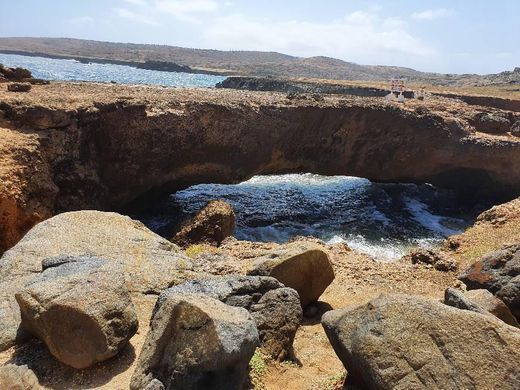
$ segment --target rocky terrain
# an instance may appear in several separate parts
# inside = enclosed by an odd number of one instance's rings
[[[520,67],[510,71],[486,75],[464,74],[442,74],[422,72],[408,68],[394,66],[372,65],[362,65],[333,58],[320,56],[307,58],[301,58],[274,52],[240,51],[226,51],[194,49],[162,45],[120,43],[64,38],[2,37],[0,41],[0,52],[7,53],[69,59],[74,59],[84,62],[90,62],[124,64],[149,69],[234,75],[253,76],[299,77],[323,79],[346,80],[386,80],[397,77],[406,78],[410,81],[416,81],[436,85],[518,85],[520,81]]]
[[[520,139],[515,134],[519,113],[482,106],[470,106],[458,100],[438,97],[425,101],[411,100],[402,105],[379,98],[362,98],[346,95],[294,95],[228,90],[173,89],[143,86],[126,86],[80,83],[53,83],[49,85],[35,85],[30,93],[19,94],[0,89],[0,178],[0,248],[4,250],[15,244],[32,225],[59,212],[84,209],[119,210],[132,202],[147,199],[158,193],[169,193],[196,183],[215,182],[227,183],[238,182],[258,174],[297,172],[352,175],[385,182],[428,182],[469,192],[474,196],[510,197],[520,191]]]
[[[49,388],[162,389],[243,389],[438,388],[513,389],[520,388],[520,287],[520,199],[495,206],[479,216],[476,224],[461,235],[450,237],[439,250],[416,249],[397,262],[381,263],[342,244],[329,245],[310,237],[298,237],[285,244],[246,242],[232,238],[235,221],[232,208],[223,201],[212,201],[169,240],[155,234],[139,222],[115,212],[136,202],[153,202],[155,195],[204,182],[236,182],[257,174],[309,171],[324,174],[352,174],[380,181],[430,182],[481,197],[512,199],[520,193],[520,145],[518,112],[441,96],[398,104],[381,98],[311,92],[286,93],[241,91],[230,89],[203,90],[79,83],[36,85],[27,93],[10,92],[0,84],[0,241],[2,254],[0,261],[0,389],[23,385],[27,389]]]

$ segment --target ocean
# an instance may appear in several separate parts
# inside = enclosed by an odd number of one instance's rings
[[[170,72],[140,69],[129,66],[109,64],[90,63],[86,64],[75,60],[56,59],[8,54],[0,54],[0,63],[9,67],[21,67],[29,69],[35,77],[49,80],[68,81],[113,82],[124,84],[146,84],[176,87],[213,87],[227,77],[221,76],[175,72]]]

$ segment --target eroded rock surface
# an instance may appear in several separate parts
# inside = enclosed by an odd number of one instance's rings
[[[476,262],[459,276],[459,279],[465,283],[469,289],[487,289],[503,301],[509,308],[518,321],[520,318],[520,244],[507,246],[500,250],[492,252]]]
[[[341,309],[324,313],[322,324],[335,351],[347,369],[352,380],[372,389],[454,389],[461,388],[484,389],[517,389],[520,385],[520,331],[491,316],[453,308],[436,301],[404,295],[386,295],[373,300],[367,304],[353,309]]]
[[[29,282],[23,289],[16,293],[16,299],[21,309],[22,326],[45,342],[49,350],[59,361],[78,369],[82,369],[115,356],[138,330],[138,319],[125,284],[124,275],[118,267],[100,258],[87,256],[81,257],[60,256],[56,258],[49,258],[44,261],[44,271]]]
[[[9,390],[40,390],[41,387],[36,376],[33,371],[26,366],[20,366],[13,364],[9,364],[0,367],[0,389]]]
[[[0,349],[4,349],[13,344],[19,332],[20,315],[14,295],[42,271],[42,260],[61,255],[78,256],[91,255],[103,258],[120,266],[125,278],[125,283],[130,293],[137,294],[158,293],[175,284],[181,283],[194,277],[191,262],[177,246],[150,231],[141,223],[119,214],[94,211],[80,211],[60,214],[37,225],[14,247],[3,255],[0,260]]]
[[[282,249],[275,250],[266,255],[259,258],[255,259],[252,267],[248,272],[249,275],[253,275],[270,276],[278,280],[286,286],[295,289],[299,295],[301,304],[304,309],[309,304],[317,301],[321,295],[334,279],[335,275],[329,257],[322,249],[313,244],[295,243],[286,246]]]
[[[397,106],[378,98],[324,95],[320,99],[288,100],[284,94],[226,90],[175,90],[155,87],[54,83],[47,86],[34,86],[30,94],[15,94],[0,90],[1,160],[0,180],[6,185],[0,188],[0,251],[15,244],[34,223],[63,211],[92,208],[106,210],[119,208],[153,192],[169,193],[192,184],[214,182],[225,183],[238,182],[254,175],[287,172],[312,172],[328,175],[354,175],[377,181],[408,182],[428,182],[437,185],[496,195],[520,193],[520,139],[512,136],[479,135],[471,124],[472,118],[481,113],[499,115],[502,111],[467,105],[460,101],[444,98],[433,98],[423,102],[413,101]],[[512,122],[518,120],[517,114],[507,112]]]
[[[302,320],[302,311],[298,294],[295,290],[286,287],[274,278],[261,276],[227,276],[216,278],[190,281],[165,290],[158,298],[154,311],[158,309],[168,297],[180,294],[204,294],[219,300],[229,305],[245,308],[250,312],[256,324],[259,334],[262,350],[277,360],[283,360],[292,353],[292,345],[297,330]]]
[[[236,225],[234,212],[232,206],[228,203],[222,200],[208,201],[208,203],[194,218],[184,225],[182,229],[173,237],[172,241],[183,247],[187,247],[193,244],[205,243],[217,246],[221,244],[224,239],[232,235]]]
[[[227,305],[206,295],[199,294],[169,295],[158,309],[151,322],[151,327],[140,355],[130,386],[131,390],[140,390],[146,388],[160,388],[161,384],[168,390],[202,389],[240,390],[247,376],[248,363],[259,343],[257,329],[251,315],[244,309]]]

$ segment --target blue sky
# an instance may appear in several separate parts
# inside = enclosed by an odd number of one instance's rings
[[[232,50],[253,50],[276,51],[299,56],[325,55],[363,64],[377,64],[406,66],[421,70],[451,73],[494,73],[520,66],[520,0],[454,0],[422,1],[414,0],[376,1],[354,0],[349,1],[331,0],[312,1],[294,0],[56,0],[49,1],[33,0],[0,0],[0,36],[27,36],[70,37],[123,42],[167,44],[186,47]]]

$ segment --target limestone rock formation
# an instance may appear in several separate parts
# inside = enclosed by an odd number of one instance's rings
[[[476,262],[459,276],[459,279],[465,283],[469,289],[487,289],[503,301],[509,308],[517,320],[520,320],[520,244],[507,246],[500,250],[491,253]]]
[[[37,390],[41,389],[37,378],[33,371],[26,366],[20,366],[13,364],[7,364],[0,367],[0,389],[7,390]]]
[[[42,261],[47,258],[66,254],[72,256],[95,255],[120,265],[125,276],[126,285],[130,293],[144,294],[152,292],[157,293],[173,285],[194,277],[191,262],[178,247],[150,231],[141,223],[119,214],[94,211],[81,211],[60,214],[37,225],[14,247],[3,255],[0,260],[0,351],[13,345],[19,331],[20,313],[13,295],[42,271]]]
[[[94,257],[74,257],[63,256],[56,258],[46,259],[44,271],[32,280],[20,291],[16,293],[16,299],[21,309],[22,326],[45,342],[49,350],[59,361],[78,369],[82,369],[115,356],[136,332],[138,328],[137,316],[126,287],[123,273],[115,266],[100,258]]]
[[[367,304],[353,309],[341,309],[325,313],[322,320],[325,331],[336,353],[347,369],[350,380],[361,383],[363,388],[376,389],[460,389],[464,388],[481,389],[517,389],[520,385],[520,331],[493,317],[454,308],[433,300],[403,295],[386,295],[373,300]]]
[[[297,330],[302,320],[302,311],[298,294],[295,290],[286,287],[274,278],[259,276],[226,276],[216,278],[190,281],[167,289],[158,298],[154,311],[156,312],[162,304],[168,297],[180,294],[204,294],[230,305],[247,309],[255,321],[258,331],[262,350],[274,358],[282,361],[292,353],[292,345]]]
[[[316,302],[335,277],[331,262],[327,254],[318,247],[312,244],[293,243],[288,245],[282,249],[273,251],[265,256],[255,259],[252,267],[248,272],[249,275],[257,275],[274,277],[286,286],[295,289],[299,295],[301,304],[304,309],[310,303]]]
[[[146,388],[160,388],[161,383],[166,390],[205,389],[239,390],[247,377],[248,363],[259,343],[257,330],[254,321],[247,310],[227,305],[206,295],[188,294],[176,294],[168,297],[159,308],[152,319],[151,326],[138,360],[130,385],[131,390],[138,390]]]
[[[445,272],[449,271],[453,271],[457,269],[457,263],[452,259],[436,251],[424,248],[417,248],[412,251],[406,258],[411,260],[412,264],[425,264],[433,266],[436,270]]]
[[[172,241],[183,247],[187,247],[192,244],[206,243],[218,246],[226,238],[233,234],[235,227],[235,215],[232,207],[226,202],[222,200],[211,201],[173,237]]]
[[[65,83],[53,83],[24,94],[14,94],[0,88],[0,157],[4,168],[0,173],[0,216],[0,252],[14,245],[32,225],[59,212],[82,209],[113,210],[123,208],[136,199],[152,201],[152,194],[169,193],[200,183],[237,183],[255,175],[289,172],[313,172],[326,175],[352,175],[385,182],[425,182],[477,194],[510,195],[520,192],[520,140],[515,137],[477,134],[470,122],[477,114],[489,111],[481,106],[470,106],[459,100],[433,97],[417,105],[388,105],[379,98],[361,98],[328,95],[322,100],[288,100],[282,94],[227,90],[175,90],[156,87]]]

